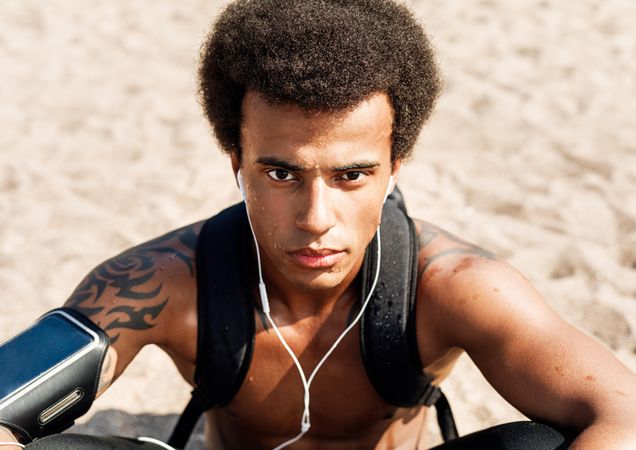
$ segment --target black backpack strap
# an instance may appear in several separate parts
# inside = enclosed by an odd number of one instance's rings
[[[442,399],[439,407],[448,406],[441,409],[445,428],[455,428],[452,412],[439,387],[432,384],[433,377],[423,371],[417,344],[415,309],[416,304],[418,264],[418,241],[414,224],[407,214],[400,192],[396,189],[387,199],[382,213],[381,234],[381,263],[378,283],[361,320],[361,350],[364,363],[370,380],[377,391],[386,402],[395,406],[410,407],[421,405],[432,406]],[[362,300],[366,299],[373,282],[377,266],[377,240],[373,239],[368,248],[362,270]]]
[[[195,388],[192,393],[192,397],[179,419],[173,430],[172,434],[167,443],[171,446],[177,449],[183,449],[188,441],[196,424],[203,413],[210,408],[210,401],[206,398]]]
[[[381,234],[381,261],[379,282],[361,320],[361,345],[362,355],[369,378],[376,389],[388,403],[398,406],[409,407],[422,404],[433,404],[439,396],[437,388],[431,385],[432,377],[423,373],[415,336],[415,301],[417,285],[417,263],[418,245],[414,224],[398,205],[392,194],[387,200],[382,213]],[[374,280],[377,264],[377,240],[373,239],[368,248],[362,270],[362,299],[366,298]]]
[[[242,385],[251,361],[255,334],[254,311],[254,297],[249,287],[256,284],[250,282],[250,274],[256,273],[252,269],[250,232],[244,204],[240,203],[225,210],[204,223],[198,238],[196,256],[198,319],[198,332],[195,380],[197,386],[192,393],[192,397],[170,438],[169,444],[177,448],[184,446],[201,414],[208,409],[225,405],[231,401]]]
[[[445,442],[458,438],[458,433],[453,414],[448,401],[444,394],[440,390],[440,395],[435,404],[438,425],[444,441]]]

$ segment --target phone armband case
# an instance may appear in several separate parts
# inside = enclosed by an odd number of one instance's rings
[[[73,425],[75,419],[86,413],[95,399],[103,362],[109,345],[109,339],[105,332],[80,313],[68,308],[60,308],[47,313],[24,331],[0,344],[0,424],[18,433],[28,442],[48,435],[60,432]]]

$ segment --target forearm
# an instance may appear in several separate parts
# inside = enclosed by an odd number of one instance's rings
[[[585,429],[575,440],[569,449],[574,450],[588,450],[592,449],[623,450],[630,450],[636,448],[636,431],[634,428],[634,423],[622,422],[609,422],[597,421]]]
[[[12,442],[19,443],[18,439],[14,435],[9,429],[0,426],[0,442],[5,443]],[[16,445],[1,445],[0,450],[19,450],[23,447]]]

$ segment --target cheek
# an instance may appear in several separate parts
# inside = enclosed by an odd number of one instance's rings
[[[250,216],[261,245],[278,248],[282,246],[284,236],[289,227],[290,213],[289,208],[280,202],[272,201],[268,201],[264,198],[259,198],[251,202],[250,207]]]
[[[365,247],[374,235],[380,222],[381,208],[376,205],[365,207],[360,207],[361,203],[358,202],[342,210],[342,222],[346,227],[346,233],[355,241],[360,243],[360,245]]]
[[[298,231],[295,219],[299,205],[294,206],[288,198],[284,200],[275,195],[262,195],[254,196],[250,204],[250,215],[259,239],[264,240],[260,244],[276,249],[283,249],[290,245],[290,241],[296,244],[301,242],[306,243],[303,233]],[[337,220],[331,236],[335,241],[327,239],[328,243],[345,243],[362,251],[373,237],[380,222],[382,204],[375,199],[361,198],[347,194],[332,199]]]

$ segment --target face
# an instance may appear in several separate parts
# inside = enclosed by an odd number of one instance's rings
[[[351,110],[333,113],[310,113],[295,106],[270,104],[256,92],[248,92],[244,98],[241,134],[242,155],[240,166],[250,216],[261,250],[264,269],[268,282],[285,283],[301,290],[333,289],[353,279],[361,265],[366,247],[374,235],[380,221],[382,207],[390,176],[398,174],[399,162],[391,163],[391,135],[393,114],[388,97],[384,94],[377,94],[364,101]],[[235,172],[239,169],[239,160],[233,156],[232,161]]]

